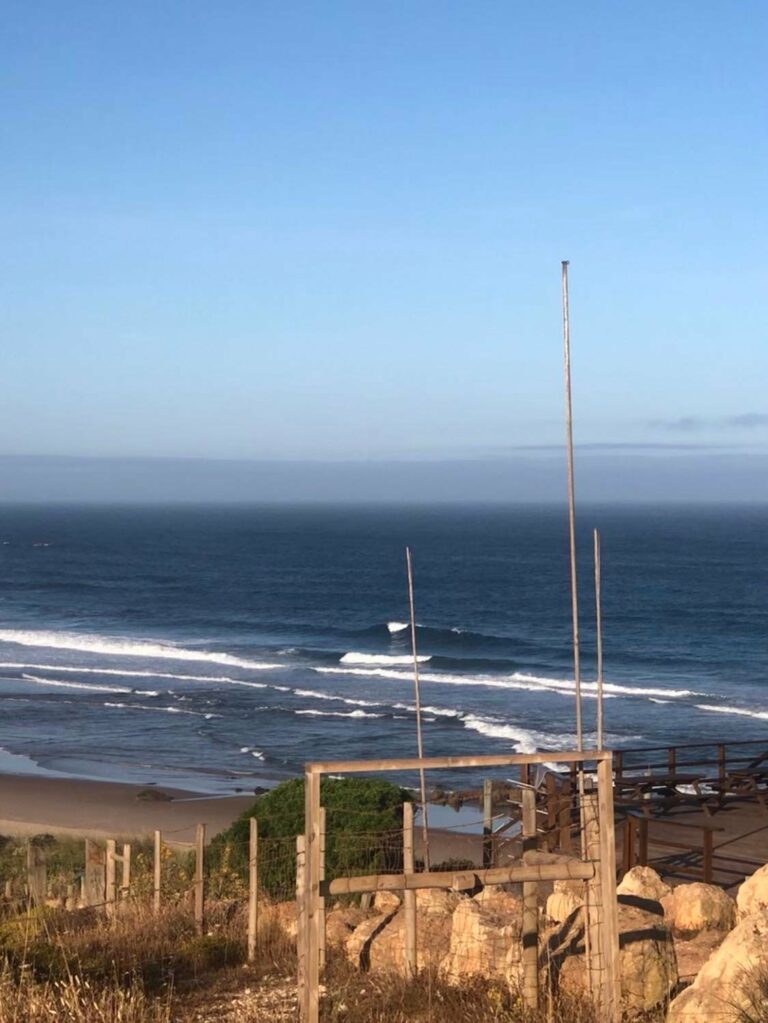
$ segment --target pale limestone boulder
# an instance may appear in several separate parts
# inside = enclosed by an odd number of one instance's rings
[[[546,907],[546,916],[555,923],[560,924],[564,923],[581,910],[584,904],[583,898],[571,891],[555,891],[547,898]]]
[[[697,882],[676,887],[669,895],[664,897],[662,901],[667,921],[675,933],[682,935],[691,935],[710,930],[728,932],[736,923],[736,904],[730,896],[717,886]]]
[[[417,914],[420,919],[423,914],[435,914],[441,916],[450,916],[453,912],[461,898],[460,894],[443,889],[422,889],[416,893]]]
[[[326,947],[344,947],[354,930],[365,918],[366,914],[357,906],[336,906],[326,915]]]
[[[514,985],[519,984],[521,953],[521,906],[509,893],[498,893],[506,897],[483,902],[472,899],[461,900],[453,914],[448,952],[440,966],[440,973],[447,982],[458,985],[468,978],[475,977],[501,980]]]
[[[417,910],[417,969],[436,969],[449,951],[452,926],[453,905],[447,902],[441,910],[434,900],[429,909]],[[407,975],[405,956],[405,913],[401,908],[373,937],[368,947],[367,966],[372,973],[394,973],[403,976]]]
[[[622,1009],[629,1015],[648,1012],[665,1003],[678,983],[677,959],[671,933],[664,920],[662,907],[659,903],[644,897],[626,895],[619,898],[618,912],[620,953],[619,957]],[[550,953],[563,988],[575,992],[583,992],[586,981],[584,953],[583,913],[569,927],[549,934]]]
[[[740,920],[757,912],[763,912],[768,909],[768,863],[760,868],[742,883],[738,890],[736,897],[738,916]]]
[[[355,968],[367,971],[370,964],[370,951],[374,940],[384,929],[395,914],[391,913],[377,913],[363,920],[349,935],[344,945],[346,956]]]
[[[759,993],[757,975],[761,973],[765,976],[768,969],[768,912],[763,911],[746,917],[730,932],[701,968],[692,985],[674,999],[669,1008],[667,1023],[738,1023],[745,1018],[759,1019],[760,1009],[764,1011],[767,992]]]
[[[374,910],[378,913],[390,913],[395,912],[400,908],[401,899],[395,892],[383,891],[375,893],[373,904]]]
[[[288,901],[275,903],[264,908],[260,914],[263,920],[270,920],[277,924],[291,941],[295,941],[297,936],[297,905],[296,901]]]
[[[658,873],[648,866],[637,866],[630,869],[624,876],[617,888],[617,894],[635,896],[639,898],[659,902],[673,890],[662,881]]]

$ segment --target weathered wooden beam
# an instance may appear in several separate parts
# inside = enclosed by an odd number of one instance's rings
[[[321,887],[324,895],[329,896],[384,891],[413,891],[438,888],[460,890],[471,890],[479,884],[483,885],[564,880],[591,880],[595,875],[595,865],[591,862],[573,861],[568,863],[526,864],[469,871],[368,875],[356,877],[344,877],[325,882]]]
[[[405,945],[404,952],[406,976],[411,977],[417,973],[417,929],[416,906],[416,892],[412,890],[405,890],[403,898]],[[403,805],[403,869],[406,874],[413,874],[415,870],[414,847],[413,804],[407,800]]]
[[[258,920],[258,823],[256,818],[251,817],[249,821],[249,885],[248,908],[247,958],[250,963],[255,960]]]
[[[538,887],[537,880],[525,880],[523,884],[522,948],[523,984],[523,999],[526,1006],[534,1012],[538,1011]],[[528,859],[535,853],[537,840],[536,795],[532,789],[525,789],[522,793],[523,856],[526,867]]]
[[[358,760],[306,763],[305,768],[306,774],[317,774],[372,773],[407,770],[488,767],[502,767],[556,763],[568,764],[589,763],[599,763],[611,759],[611,752],[594,750],[581,752],[573,751],[555,751],[530,754],[461,756],[367,760]]]

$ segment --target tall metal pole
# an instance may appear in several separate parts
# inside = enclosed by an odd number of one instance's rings
[[[594,528],[594,566],[596,615],[597,657],[597,748],[601,751],[604,747],[604,722],[603,671],[602,620],[601,597],[601,544],[599,531]]]
[[[572,401],[568,288],[568,261],[562,261],[562,290],[566,429],[566,444],[569,520],[572,622],[576,715],[577,750],[583,751],[583,736],[582,713],[578,600],[575,522],[575,499],[573,453]]]
[[[406,547],[406,560],[410,618],[411,643],[412,647],[414,680],[417,739],[417,750],[419,759],[423,761],[423,748],[419,673],[417,649],[412,559],[410,547]],[[419,767],[422,814],[422,835],[423,855],[425,870],[430,871],[428,821],[425,776],[424,768]]]

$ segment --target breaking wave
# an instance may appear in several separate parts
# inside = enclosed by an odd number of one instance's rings
[[[761,720],[768,720],[768,711],[754,711],[742,708],[701,704],[695,706],[702,711],[745,716]]]
[[[375,665],[403,665],[412,664],[413,660],[412,656],[404,655],[390,655],[372,654],[357,652],[350,652],[344,654],[340,659],[340,663],[346,664]],[[419,663],[426,663],[431,659],[430,656],[419,655],[417,659]]]

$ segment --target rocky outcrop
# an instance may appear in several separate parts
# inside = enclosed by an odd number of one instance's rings
[[[361,922],[347,939],[345,946],[347,956],[358,968],[376,973],[391,973],[406,974],[405,948],[405,914],[400,899],[386,901],[388,912],[379,913]],[[449,950],[453,911],[461,898],[455,893],[434,889],[417,892],[417,968],[437,967]],[[377,897],[376,903],[377,909],[380,904]]]
[[[684,991],[671,1003],[667,1019],[669,1023],[736,1023],[745,1018],[761,1018],[757,1012],[768,1002],[768,912],[762,911],[747,917],[734,928],[701,968],[692,985]]]
[[[644,899],[659,902],[666,896],[670,895],[672,889],[662,881],[658,873],[648,866],[636,866],[629,870],[624,876],[617,888],[617,894],[622,895],[634,896]]]
[[[763,913],[768,910],[768,863],[744,881],[737,892],[736,901],[739,920],[756,913]]]
[[[460,984],[469,977],[481,977],[500,980],[517,985],[520,978],[522,909],[519,901],[502,890],[492,897],[486,896],[483,900],[464,899],[457,905],[452,918],[448,952],[441,964],[440,971],[445,980],[452,984]]]
[[[355,929],[365,918],[365,914],[358,906],[339,906],[332,909],[326,916],[326,948],[345,946]]]
[[[715,931],[728,932],[736,923],[736,905],[733,899],[721,889],[713,885],[697,882],[676,887],[671,893],[662,899],[666,920],[676,934],[686,937],[705,931]]]

